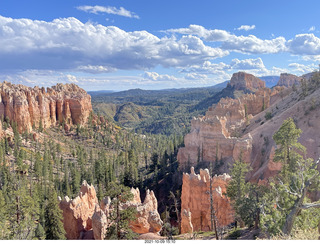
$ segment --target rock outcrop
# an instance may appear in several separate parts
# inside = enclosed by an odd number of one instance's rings
[[[136,233],[143,234],[151,232],[156,233],[160,231],[162,227],[163,223],[158,212],[158,203],[153,191],[147,190],[145,199],[143,203],[141,202],[139,189],[137,187],[136,189],[132,188],[131,191],[133,193],[134,197],[132,201],[128,202],[122,206],[122,208],[133,207],[137,209],[137,215],[135,219],[130,224],[130,228]]]
[[[207,231],[211,230],[211,222],[210,215],[211,217],[210,198],[210,181],[211,177],[207,168],[204,170],[200,169],[200,174],[195,174],[193,166],[190,174],[186,173],[183,174],[183,179],[181,201],[181,219],[183,220],[181,223],[181,233],[188,233],[191,231]],[[226,226],[234,222],[234,211],[231,206],[229,200],[225,195],[226,189],[230,176],[226,174],[212,177],[213,206],[216,212],[217,223],[218,227]]]
[[[71,200],[66,196],[62,201],[60,198],[60,205],[59,203],[60,208],[63,212],[63,216],[64,228],[66,232],[66,237],[70,240],[79,239],[82,232],[89,231],[92,227],[92,217],[95,211],[96,205],[98,201],[95,190],[93,185],[90,186],[85,180],[82,184],[79,195],[75,199]]]
[[[92,185],[88,185],[86,181],[83,181],[79,195],[75,199],[71,200],[66,196],[63,200],[59,197],[60,203],[59,205],[63,212],[63,221],[67,239],[81,239],[93,235],[94,240],[103,240],[105,236],[108,227],[111,223],[109,219],[111,212],[115,210],[110,197],[103,198],[99,206],[95,189]],[[147,190],[145,199],[143,203],[141,202],[139,189],[132,188],[131,191],[134,196],[132,200],[120,205],[120,210],[130,207],[136,208],[137,212],[137,216],[129,225],[134,232],[140,234],[151,233],[157,233],[161,230],[163,223],[158,212],[158,203],[153,191]]]
[[[233,87],[238,90],[248,90],[255,91],[257,90],[265,87],[265,82],[258,78],[253,75],[243,72],[237,72],[239,73],[234,73],[230,81],[230,86]]]
[[[250,133],[243,136],[241,134],[242,129],[249,123],[251,118],[270,106],[270,100],[271,90],[267,88],[258,90],[255,94],[246,94],[237,99],[225,98],[221,99],[219,103],[209,108],[204,117],[194,118],[191,122],[191,129],[190,133],[186,135],[184,139],[185,147],[179,149],[178,155],[179,167],[185,169],[191,166],[195,166],[199,162],[213,162],[224,161],[225,163],[220,165],[222,172],[228,172],[228,164],[238,160],[241,154],[243,160],[250,162],[252,147],[252,138]]]
[[[14,85],[6,81],[0,84],[0,116],[2,116],[16,122],[20,132],[26,131],[30,132],[33,128],[33,126],[37,128],[41,126],[45,129],[62,122],[69,125],[78,124],[82,125],[86,123],[91,112],[92,111],[91,98],[85,91],[74,84],[58,84],[46,90],[43,88],[36,87],[32,88],[22,85]]]
[[[187,209],[183,209],[181,213],[181,233],[192,233],[193,231],[192,219],[190,209],[186,210]]]
[[[277,86],[293,87],[291,86],[295,85],[297,86],[300,85],[300,81],[302,80],[302,77],[294,76],[296,75],[286,73],[282,73],[280,76],[280,78],[277,84]]]
[[[108,222],[107,217],[105,213],[100,207],[97,203],[95,209],[93,216],[92,217],[92,226],[94,238],[96,240],[104,240],[107,228]]]

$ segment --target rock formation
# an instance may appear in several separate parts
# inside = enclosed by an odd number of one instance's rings
[[[210,215],[211,217],[210,198],[210,177],[208,169],[204,170],[200,169],[200,174],[195,174],[193,166],[190,174],[186,173],[183,174],[183,179],[181,201],[181,233],[189,233],[191,230],[196,231],[209,231],[211,228],[211,222]],[[213,205],[216,212],[217,222],[218,227],[226,226],[233,222],[234,222],[234,212],[227,197],[224,195],[230,176],[226,174],[215,176],[212,179]]]
[[[193,231],[192,219],[190,209],[186,210],[187,209],[183,209],[181,213],[181,233],[192,233]]]
[[[185,147],[179,149],[178,158],[180,168],[187,168],[195,165],[199,162],[213,162],[224,161],[221,170],[228,173],[227,164],[228,162],[232,163],[242,155],[242,159],[249,162],[250,160],[252,148],[252,138],[250,134],[241,136],[242,129],[249,123],[251,118],[265,109],[270,106],[270,100],[271,90],[267,88],[258,90],[255,94],[246,94],[237,99],[225,98],[221,99],[219,103],[213,106],[207,111],[205,116],[201,118],[194,118],[191,122],[191,129],[190,133],[186,135],[184,139]]]
[[[16,122],[20,132],[26,131],[31,132],[33,127],[39,127],[40,125],[44,128],[48,128],[58,123],[64,123],[69,125],[78,124],[82,125],[86,123],[92,110],[91,101],[91,97],[85,91],[74,84],[58,84],[48,89],[36,87],[32,88],[22,85],[14,85],[6,81],[0,84],[0,116],[2,116]]]
[[[296,75],[286,73],[282,73],[280,76],[280,78],[277,85],[278,86],[292,87],[294,85],[300,85],[300,81],[302,80],[302,77],[294,76]]]
[[[145,199],[143,203],[141,202],[139,189],[137,187],[136,189],[132,188],[131,191],[133,193],[134,197],[132,201],[128,202],[122,206],[122,208],[133,207],[137,208],[137,215],[134,221],[130,222],[130,228],[136,233],[143,234],[151,232],[156,233],[160,231],[162,227],[163,223],[158,212],[158,203],[153,191],[147,190]]]
[[[60,208],[63,212],[63,217],[64,227],[66,234],[67,239],[79,239],[82,232],[89,231],[92,227],[92,217],[95,211],[96,205],[98,201],[95,190],[93,185],[89,186],[85,180],[82,184],[79,195],[75,199],[71,200],[66,196],[62,201],[60,198],[60,205],[59,203]]]
[[[96,240],[104,240],[107,228],[108,222],[107,217],[105,213],[100,207],[97,203],[95,209],[93,216],[92,217],[92,226],[94,238]]]
[[[60,203],[59,205],[63,212],[63,221],[67,239],[81,239],[86,236],[89,231],[93,231],[93,238],[96,240],[103,240],[108,227],[111,224],[108,218],[111,212],[115,210],[110,197],[103,198],[99,206],[95,190],[93,186],[88,185],[86,181],[83,181],[79,195],[75,199],[71,200],[66,196],[62,201],[59,197]],[[158,206],[157,199],[152,191],[147,190],[144,202],[142,204],[140,197],[140,192],[138,188],[134,189],[132,187],[131,191],[134,196],[132,200],[120,205],[120,209],[125,209],[129,207],[133,207],[137,209],[137,218],[130,223],[130,228],[135,232],[139,234],[143,234],[152,232],[156,233],[160,231],[163,223],[157,210]]]
[[[230,81],[230,86],[233,87],[238,90],[248,90],[255,91],[261,88],[264,88],[265,86],[265,82],[258,78],[250,74],[248,74],[244,72],[237,72],[239,73],[234,73]]]

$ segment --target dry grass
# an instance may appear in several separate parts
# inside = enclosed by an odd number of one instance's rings
[[[297,230],[293,231],[291,235],[289,236],[280,235],[274,236],[270,239],[273,240],[318,240],[319,236],[320,236],[317,229],[309,229],[307,230]]]

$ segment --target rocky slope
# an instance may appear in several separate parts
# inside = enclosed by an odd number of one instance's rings
[[[215,162],[216,167],[220,168],[221,172],[228,172],[228,166],[242,155],[242,160],[250,161],[252,150],[252,138],[250,133],[242,134],[242,130],[249,124],[252,117],[269,107],[271,102],[276,99],[276,95],[281,90],[277,89],[261,88],[254,94],[245,94],[238,99],[222,98],[218,104],[211,106],[204,117],[194,118],[191,123],[191,132],[184,137],[185,147],[179,149],[178,158],[180,168],[183,169],[193,166],[200,162]],[[254,80],[251,76],[249,81]]]
[[[200,174],[195,174],[194,168],[192,166],[190,174],[186,173],[183,174],[183,180],[181,200],[181,233],[186,233],[196,231],[207,231],[211,230],[211,220],[210,197],[210,182],[211,178],[208,169],[204,170],[200,169]],[[226,226],[233,222],[234,222],[234,212],[227,197],[225,196],[227,183],[230,179],[230,175],[225,174],[212,177],[213,206],[216,213],[217,224],[219,228]]]
[[[271,90],[267,90],[262,94],[260,89],[254,94],[244,95],[238,99],[222,99],[217,105],[212,107],[203,118],[197,118],[192,121],[192,125],[191,132],[185,136],[185,148],[179,149],[178,158],[181,167],[192,166],[196,166],[200,162],[215,162],[219,162],[219,173],[228,172],[229,167],[233,162],[239,158],[240,152],[242,152],[242,159],[249,164],[253,169],[247,177],[249,179],[253,181],[265,180],[270,177],[275,175],[281,168],[281,164],[273,161],[273,158],[276,146],[272,138],[273,134],[279,129],[285,119],[292,117],[298,127],[303,131],[299,140],[300,143],[306,147],[307,151],[306,156],[315,159],[319,158],[320,154],[320,140],[318,134],[320,130],[319,115],[320,117],[320,104],[319,99],[320,93],[320,89],[311,84],[306,95],[299,86],[294,92],[291,88],[281,87],[276,87]],[[319,193],[312,196],[313,200],[319,199],[320,195]],[[263,102],[265,110],[261,109]],[[288,78],[293,76],[284,75]]]
[[[71,200],[66,196],[63,200],[59,197],[60,203],[60,208],[63,212],[63,221],[67,239],[71,240],[82,239],[91,239],[100,240],[104,239],[105,234],[109,225],[111,224],[109,219],[111,211],[114,211],[114,206],[112,206],[110,197],[105,197],[99,205],[95,189],[93,185],[88,185],[85,180],[82,184],[79,195],[75,199]],[[134,189],[132,187],[131,192],[134,195],[133,200],[120,205],[120,209],[125,209],[129,207],[134,207],[137,211],[137,216],[130,224],[130,228],[136,233],[141,234],[150,233],[158,233],[161,229],[163,223],[158,212],[158,203],[153,191],[147,190],[144,202],[142,204],[140,197],[140,192],[138,188]]]
[[[32,88],[22,85],[14,85],[8,82],[4,82],[0,84],[0,116],[2,116],[16,122],[20,132],[26,131],[30,132],[35,127],[39,127],[41,123],[43,128],[47,128],[57,124],[56,123],[63,123],[70,125],[80,124],[81,125],[85,124],[92,110],[91,101],[91,97],[85,91],[74,84],[58,84],[46,90],[43,88],[36,87]]]

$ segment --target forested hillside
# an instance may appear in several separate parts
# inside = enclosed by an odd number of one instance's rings
[[[55,196],[68,196],[72,198],[77,196],[81,182],[85,180],[96,187],[97,195],[99,201],[106,195],[112,181],[130,187],[138,187],[144,196],[146,187],[157,191],[159,180],[167,179],[160,185],[166,192],[179,190],[176,156],[177,149],[183,138],[173,135],[169,137],[137,134],[129,132],[106,120],[92,115],[87,125],[71,127],[67,132],[62,126],[46,129],[40,128],[32,133],[19,134],[14,121],[2,120],[3,130],[7,136],[3,137],[0,144],[0,204],[1,208],[0,213],[1,224],[0,239],[63,239],[65,235],[51,232],[61,228],[54,223],[48,222],[48,215],[53,211],[59,211]],[[163,210],[168,201],[168,196],[164,196],[163,202],[158,206]]]

